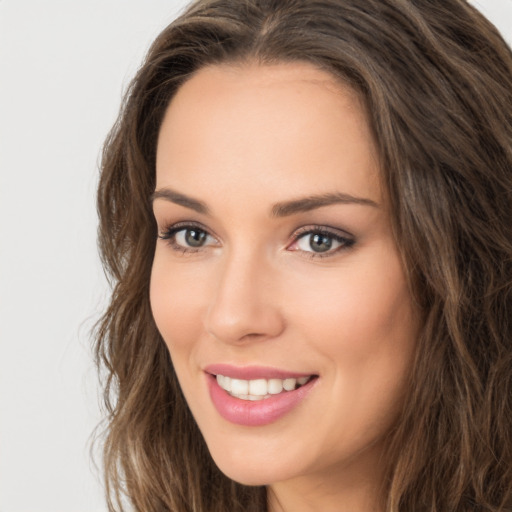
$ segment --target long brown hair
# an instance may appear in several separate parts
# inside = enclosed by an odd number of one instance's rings
[[[150,200],[155,184],[155,156],[157,136],[164,111],[178,88],[199,69],[211,64],[252,60],[264,63],[307,60],[360,92],[379,151],[383,179],[391,204],[393,228],[415,299],[424,315],[405,407],[395,428],[389,433],[388,512],[512,511],[512,54],[494,27],[465,0],[199,0],[158,36],[127,93],[120,115],[105,144],[98,196],[100,251],[113,287],[111,303],[97,328],[96,357],[102,370],[107,421],[104,443],[104,463],[110,511],[120,509],[123,493],[138,511],[216,512],[265,511],[266,489],[240,485],[228,479],[215,467],[180,390],[167,350],[156,328],[149,305],[149,284],[156,234]]]

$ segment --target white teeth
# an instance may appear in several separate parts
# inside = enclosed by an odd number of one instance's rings
[[[282,392],[283,388],[283,381],[280,379],[270,379],[268,380],[267,389],[269,394],[278,394]]]
[[[235,394],[236,395],[245,395],[249,394],[249,381],[245,380],[237,379],[231,379],[231,393]]]
[[[297,382],[297,379],[293,378],[288,378],[283,381],[283,388],[287,391],[289,391],[294,390]]]
[[[255,380],[250,380],[249,383],[249,394],[252,395],[261,395],[263,396],[267,394],[267,381],[264,379],[259,379]]]
[[[261,400],[265,398],[264,396],[253,395],[249,394],[243,394],[241,395],[236,395],[237,398],[245,400],[253,401],[257,401]]]
[[[216,378],[218,385],[232,395],[240,399],[254,401],[268,398],[272,395],[278,394],[284,391],[291,391],[307,383],[313,376],[296,378],[278,379],[259,379],[249,380],[237,379],[217,374]]]
[[[231,383],[232,379],[230,377],[224,376],[220,374],[216,376],[217,381],[220,387],[229,392],[231,391],[232,387],[231,388]]]

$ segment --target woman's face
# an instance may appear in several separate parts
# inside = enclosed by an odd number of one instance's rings
[[[339,479],[341,475],[376,475],[384,437],[398,414],[417,335],[417,320],[392,232],[386,198],[380,183],[378,159],[362,105],[354,92],[307,63],[270,65],[222,66],[204,68],[181,87],[168,108],[159,136],[154,210],[159,232],[151,280],[151,303],[156,324],[167,345],[185,397],[218,467],[230,477],[245,484],[272,484]]]

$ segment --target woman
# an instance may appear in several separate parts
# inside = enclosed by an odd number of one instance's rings
[[[105,396],[109,418],[104,454],[110,510],[116,510],[124,491],[136,510],[209,511],[512,511],[512,341],[510,316],[512,311],[512,54],[492,25],[463,0],[389,0],[201,0],[160,34],[133,82],[120,117],[105,145],[99,193],[100,243],[104,264],[115,285],[111,303],[98,329],[97,358],[106,369]]]

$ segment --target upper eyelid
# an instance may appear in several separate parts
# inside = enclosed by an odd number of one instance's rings
[[[163,223],[163,227],[158,229],[159,233],[162,233],[172,231],[176,232],[183,229],[192,228],[197,228],[205,232],[209,235],[217,239],[219,238],[208,228],[199,222],[193,221],[180,221],[182,222],[170,223]]]
[[[353,234],[343,229],[325,225],[308,225],[297,229],[293,232],[292,236],[297,237],[302,235],[309,234],[317,232],[327,234],[331,234],[336,236],[340,236],[346,238],[356,238]]]
[[[320,229],[316,228],[310,229],[305,228],[304,231],[294,234],[291,243],[288,247],[296,243],[303,238],[311,235],[318,234],[329,237],[336,240],[341,241],[343,240],[351,244],[355,243],[356,240],[354,236],[342,230],[326,229]]]
[[[293,230],[290,236],[292,238],[296,236],[314,232],[330,233],[350,237],[355,237],[351,233],[343,229],[321,224],[311,224],[302,226]],[[158,229],[159,232],[181,229],[185,229],[188,227],[196,227],[204,231],[215,238],[219,238],[212,230],[200,222],[196,221],[181,221],[174,223],[162,223],[163,227]]]

